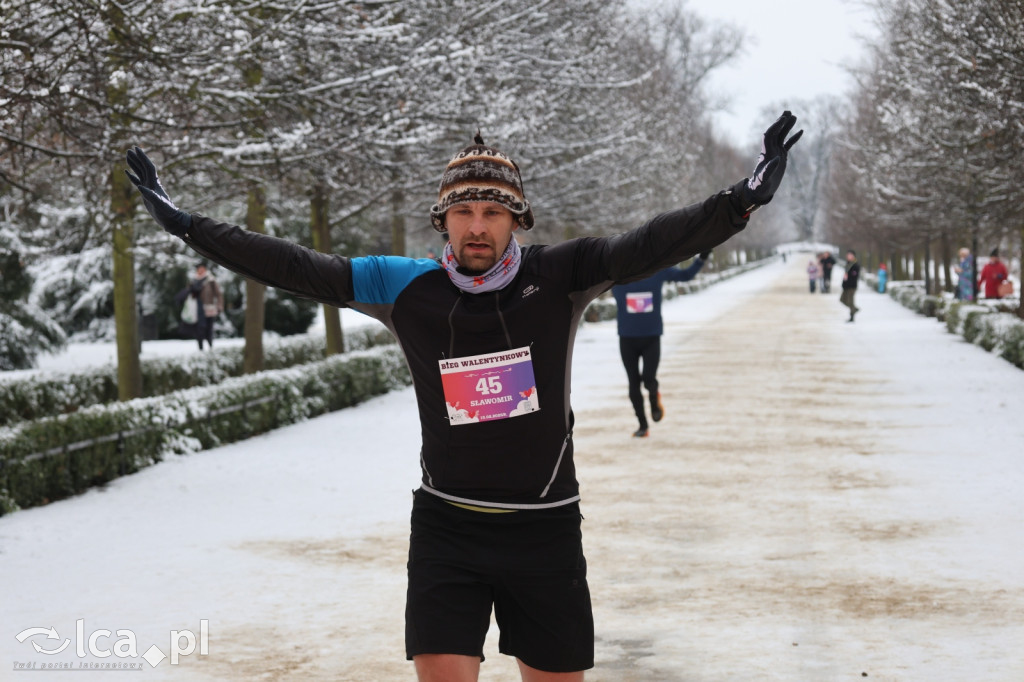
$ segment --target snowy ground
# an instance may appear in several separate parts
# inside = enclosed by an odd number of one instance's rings
[[[587,680],[875,680],[1024,680],[1024,505],[1019,504],[1024,482],[1024,372],[882,296],[862,289],[858,321],[848,325],[837,295],[807,294],[803,258],[792,258],[666,303],[661,382],[667,415],[646,440],[635,440],[613,322],[583,326],[574,361],[577,454],[597,635],[597,665]],[[418,483],[418,427],[410,389],[228,447],[176,458],[78,497],[0,518],[0,679],[22,679],[15,664],[136,662],[150,680],[412,680],[402,647],[405,557],[410,490]],[[152,667],[138,658],[94,657],[85,640],[99,629],[132,631],[140,656],[152,645],[169,654],[171,630],[199,634],[202,619],[209,622],[208,650]],[[518,679],[513,662],[497,653],[492,629],[481,680]],[[98,633],[96,650],[112,649],[128,635]],[[28,628],[53,626],[59,637],[15,637]],[[76,654],[76,621],[81,618],[85,656]],[[63,653],[47,656],[32,648],[56,649],[71,639]]]

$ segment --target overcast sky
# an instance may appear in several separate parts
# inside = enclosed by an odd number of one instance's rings
[[[766,116],[761,111],[773,103],[812,99],[823,93],[842,95],[852,87],[852,80],[842,67],[858,63],[864,51],[859,35],[874,36],[873,15],[860,0],[685,0],[685,6],[704,18],[736,25],[749,36],[742,53],[732,66],[722,68],[710,80],[713,93],[728,93],[732,99],[729,111],[715,115],[716,124],[723,136],[740,146],[754,144],[776,115]],[[658,4],[634,0],[638,6]],[[800,117],[799,109],[792,112]]]

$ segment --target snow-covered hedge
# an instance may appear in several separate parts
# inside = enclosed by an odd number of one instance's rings
[[[950,305],[946,317],[947,328],[952,332],[962,334],[966,340],[999,355],[1019,367],[1024,368],[1024,322],[1011,313],[994,311],[986,306],[969,303],[957,303]]]
[[[940,297],[927,294],[923,288],[913,283],[895,283],[888,288],[889,295],[903,305],[921,314],[931,317],[935,317],[940,320],[944,319],[945,310],[947,306],[947,301]]]
[[[949,332],[963,336],[966,340],[1000,356],[1024,370],[1024,322],[1013,313],[997,310],[992,307],[969,302],[954,301],[944,298],[926,294],[922,286],[914,284],[897,284],[889,289],[889,295],[901,304],[919,313],[942,320]]]
[[[990,311],[987,307],[969,302],[953,302],[947,308],[945,316],[945,323],[947,330],[951,333],[962,335],[969,341],[973,341],[973,338],[967,338],[968,321],[970,318],[989,313]],[[975,327],[972,323],[971,328]]]
[[[51,373],[18,380],[0,380],[0,426],[11,425],[18,422],[71,413],[89,406],[117,401],[117,368],[113,364],[74,372]],[[208,352],[144,360],[141,364],[143,379],[143,395],[149,397],[189,388],[216,384],[229,378],[242,375],[244,347],[237,346],[214,349]],[[288,336],[266,345],[264,353],[264,369],[279,369],[322,360],[326,344],[324,334]],[[383,326],[373,325],[349,331],[345,335],[346,351],[359,350],[383,344],[394,343],[394,338]]]
[[[70,496],[157,462],[167,455],[196,451],[236,441],[320,414],[347,407],[411,382],[401,350],[392,345],[335,356],[310,364],[228,379],[216,386],[193,388],[162,396],[93,406],[68,414],[0,428],[0,514]]]

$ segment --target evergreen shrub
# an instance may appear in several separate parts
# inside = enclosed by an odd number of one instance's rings
[[[946,311],[946,316],[945,323],[948,331],[955,334],[963,335],[965,330],[965,325],[969,316],[973,313],[989,313],[989,308],[966,301],[958,301],[949,305]]]
[[[113,364],[74,372],[55,372],[22,379],[0,380],[0,426],[78,411],[89,406],[117,401],[117,369]],[[215,384],[243,373],[243,346],[232,346],[180,356],[149,359],[141,361],[143,396],[152,397],[183,389]],[[266,345],[264,353],[265,369],[279,369],[323,360],[326,342],[322,334],[287,336]],[[359,350],[379,345],[394,343],[394,337],[381,325],[370,325],[345,332],[346,351]]]
[[[963,317],[962,334],[967,341],[973,343],[979,342],[981,338],[984,326],[982,317],[986,317],[991,313],[986,309],[984,310],[959,310]],[[986,350],[992,350],[990,345]]]
[[[919,312],[929,317],[938,317],[944,306],[944,301],[939,297],[930,295],[926,295],[921,299]]]
[[[1005,324],[1005,330],[1001,337],[1001,343],[997,346],[999,355],[1018,367],[1024,369],[1024,321],[1005,313],[1000,316],[1005,316],[1009,319]]]

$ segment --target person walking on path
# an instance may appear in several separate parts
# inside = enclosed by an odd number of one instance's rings
[[[806,269],[807,271],[809,283],[809,292],[813,294],[815,290],[816,283],[821,275],[821,269],[817,260],[812,258],[809,261]]]
[[[860,271],[860,265],[857,261],[855,251],[849,249],[846,253],[846,258],[847,264],[842,283],[842,290],[840,301],[850,309],[850,315],[848,322],[854,322],[855,315],[859,310],[855,304],[855,297]]]
[[[975,281],[975,271],[974,258],[970,251],[967,247],[962,247],[958,252],[960,260],[958,265],[953,268],[958,275],[958,279],[956,293],[956,299],[964,301],[973,301],[976,299],[977,287]]]
[[[663,333],[662,304],[662,289],[665,282],[683,282],[691,280],[698,274],[710,256],[710,252],[703,252],[686,268],[672,267],[661,270],[652,276],[632,283],[616,285],[611,289],[617,305],[617,324],[619,339],[620,355],[628,378],[628,394],[639,423],[638,429],[633,433],[633,437],[647,437],[649,428],[641,385],[647,389],[653,422],[659,422],[664,414],[657,377],[661,348],[660,340]]]
[[[175,296],[176,303],[183,306],[188,300],[188,314],[183,310],[179,331],[185,336],[193,336],[197,341],[199,350],[203,350],[204,340],[211,350],[213,343],[214,324],[224,308],[224,297],[219,284],[203,262],[196,265],[195,278]]]
[[[826,250],[823,254],[820,260],[822,281],[821,288],[821,293],[825,294],[831,292],[831,282],[832,270],[836,262],[835,258],[831,255],[831,252]]]
[[[879,264],[877,275],[877,289],[879,293],[885,293],[887,288],[888,271],[886,263],[883,262]]]
[[[999,291],[1008,279],[1009,274],[1005,264],[1000,260],[998,248],[992,251],[988,263],[982,268],[979,280],[979,286],[984,286],[984,296],[988,299],[999,299],[1005,295]]]
[[[643,225],[617,236],[576,238],[553,245],[519,245],[513,233],[534,227],[534,212],[525,197],[519,167],[506,153],[485,144],[480,135],[452,158],[442,173],[438,197],[429,214],[434,229],[449,234],[440,261],[392,256],[345,257],[323,253],[178,208],[161,185],[155,167],[139,146],[128,151],[129,178],[141,193],[147,211],[162,227],[205,257],[254,280],[322,303],[353,308],[381,321],[397,337],[412,375],[421,427],[421,485],[413,495],[406,609],[406,657],[413,661],[419,680],[477,680],[492,607],[500,630],[499,651],[516,658],[523,680],[533,682],[581,680],[594,661],[594,625],[581,532],[580,497],[573,458],[573,414],[570,401],[572,347],[585,306],[615,284],[642,279],[720,244],[745,228],[753,211],[772,200],[784,176],[789,151],[803,131],[788,137],[797,119],[788,110],[766,130],[752,176],[695,204],[657,215]]]

